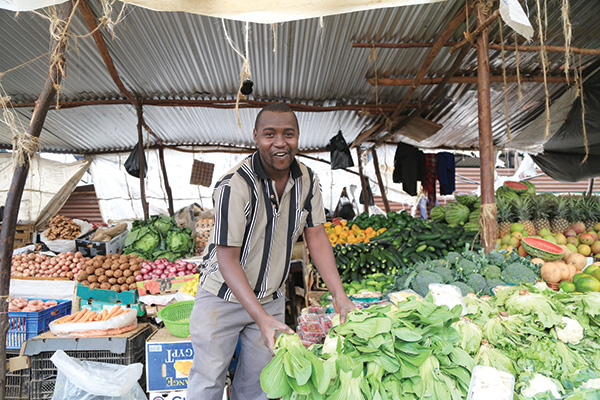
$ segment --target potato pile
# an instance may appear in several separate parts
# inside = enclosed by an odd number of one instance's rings
[[[31,300],[21,297],[12,299],[9,303],[9,312],[37,312],[57,305],[59,303],[55,300],[50,300],[46,301],[40,300]]]
[[[210,235],[210,233],[214,225],[214,219],[210,218],[205,219],[201,219],[197,220],[195,227],[196,234],[195,243],[196,241],[195,254],[197,255],[201,255],[208,242]]]
[[[77,238],[81,233],[81,227],[71,219],[67,217],[59,215],[57,215],[49,220],[49,229],[45,231],[45,235],[48,240],[55,240],[60,239],[73,240]]]
[[[32,253],[26,254],[17,254],[12,256],[11,267],[11,276],[20,278],[25,277],[62,278],[73,279],[90,259],[84,256],[79,252],[74,253],[68,252],[59,254],[55,257],[51,257],[41,254]]]
[[[141,268],[140,264],[146,260],[135,254],[124,255],[114,254],[109,254],[105,256],[96,256],[86,262],[82,270],[75,278],[83,285],[93,289],[97,288],[107,290],[111,290],[119,292],[137,289],[135,277]]]

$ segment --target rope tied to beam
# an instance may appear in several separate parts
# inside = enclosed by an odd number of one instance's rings
[[[0,105],[2,109],[2,117],[0,121],[6,124],[10,129],[13,134],[13,167],[25,165],[26,160],[29,164],[35,153],[41,150],[39,140],[38,138],[27,133],[22,126],[20,130],[17,126],[17,122],[13,113],[10,109],[10,96],[0,96]]]
[[[240,72],[240,79],[236,99],[236,103],[235,110],[237,118],[238,127],[242,128],[241,127],[241,123],[239,115],[239,104],[240,100],[243,95],[241,91],[244,81],[248,79],[251,75],[250,65],[249,60],[249,22],[245,22],[244,31],[245,36],[244,40],[245,48],[245,54],[238,50],[234,44],[233,41],[227,31],[224,18],[222,20],[222,24],[225,36],[227,41],[230,46],[243,60],[242,66]]]
[[[490,221],[496,221],[497,207],[495,203],[481,204],[481,211],[479,221],[481,228],[481,232],[486,232],[490,226]]]

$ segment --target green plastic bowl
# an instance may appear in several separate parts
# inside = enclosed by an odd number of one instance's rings
[[[189,323],[194,301],[190,300],[191,301],[182,301],[167,306],[158,312],[158,317],[162,319],[168,331],[175,336],[185,338],[190,336],[190,332]]]

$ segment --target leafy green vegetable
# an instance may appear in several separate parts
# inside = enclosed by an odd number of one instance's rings
[[[188,256],[192,253],[195,243],[190,229],[178,227],[173,219],[165,216],[156,215],[147,220],[137,220],[133,221],[131,230],[124,243],[123,254],[130,254],[135,253],[147,260],[155,260],[159,258],[165,258],[171,261]]]

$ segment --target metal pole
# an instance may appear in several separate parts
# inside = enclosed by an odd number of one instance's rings
[[[7,299],[10,287],[10,273],[15,231],[23,192],[29,169],[29,161],[27,153],[24,158],[24,163],[16,165],[5,204],[2,226],[0,233],[0,342],[3,346],[0,355],[0,400],[5,400],[6,364],[6,341],[8,329],[8,304]],[[62,70],[64,70],[66,39],[65,33],[68,28],[67,20],[73,9],[73,1],[67,1],[60,6],[60,24],[56,25],[54,37],[60,37],[59,42],[54,40],[49,74],[41,93],[36,103],[27,132],[32,137],[39,138],[48,110],[62,79]]]
[[[380,171],[376,149],[375,145],[371,150],[373,157],[373,161],[375,169],[376,176],[378,181],[378,185],[381,193],[382,198],[386,212],[390,212],[390,206],[382,179]]]
[[[488,253],[494,249],[496,244],[496,208],[494,196],[494,159],[491,120],[490,82],[489,61],[489,31],[485,28],[477,39],[477,57],[478,65],[477,69],[478,97],[479,141],[481,166],[480,170],[482,203],[481,210],[482,239],[484,251]],[[477,2],[475,11],[478,27],[487,20],[490,2],[481,0]]]
[[[144,153],[143,138],[143,110],[141,101],[137,102],[138,130],[138,152],[139,156],[140,178],[140,194],[143,210],[144,215],[144,219],[149,219],[149,207],[146,199],[145,180],[145,174],[146,166]]]

